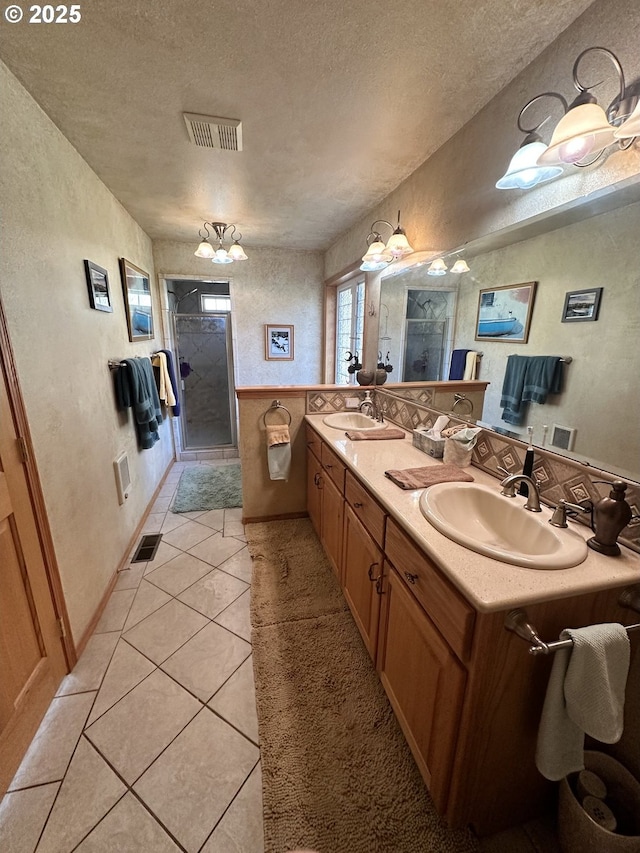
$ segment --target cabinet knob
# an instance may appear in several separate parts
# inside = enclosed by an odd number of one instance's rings
[[[360,502],[354,502],[353,506],[355,507],[353,508],[362,508],[363,504]]]
[[[317,472],[314,476],[314,485],[317,487],[319,487],[320,483],[320,474],[318,473]]]
[[[324,467],[327,469],[331,469],[333,466],[332,464],[328,463],[326,463]]]
[[[414,584],[415,584],[418,579],[419,576],[417,574],[413,574],[406,571],[404,573],[405,577],[409,583]]]

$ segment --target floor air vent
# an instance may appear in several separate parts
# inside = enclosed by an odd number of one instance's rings
[[[242,151],[242,123],[238,120],[194,114],[184,113],[183,114],[190,140],[193,144],[199,147],[232,151]]]
[[[160,533],[158,534],[149,534],[143,536],[137,549],[130,563],[146,562],[153,559],[155,555],[163,535]]]

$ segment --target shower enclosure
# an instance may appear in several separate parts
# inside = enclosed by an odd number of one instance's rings
[[[235,446],[237,442],[233,375],[230,314],[226,312],[201,314],[173,314],[174,338],[178,358],[177,371],[180,377],[182,414],[181,420],[182,450],[196,450]]]

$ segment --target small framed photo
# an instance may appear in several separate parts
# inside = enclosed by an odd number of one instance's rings
[[[151,339],[154,335],[154,329],[151,292],[149,274],[125,259],[120,258],[120,267],[128,326],[129,338],[132,342]]]
[[[572,322],[597,321],[603,288],[594,288],[587,290],[567,292],[565,296],[562,318],[562,322]]]
[[[92,309],[108,312],[113,312],[110,297],[108,274],[106,270],[90,261],[85,258],[84,262],[90,305]]]
[[[275,325],[265,324],[265,356],[266,360],[293,360],[294,356],[294,325]]]
[[[513,343],[527,343],[537,283],[536,281],[480,290],[479,296],[475,340],[508,342]]]

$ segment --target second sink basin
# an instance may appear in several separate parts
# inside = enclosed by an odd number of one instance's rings
[[[546,570],[572,567],[584,561],[587,555],[586,541],[575,531],[550,527],[546,516],[524,510],[522,499],[502,497],[498,489],[471,483],[442,483],[429,487],[420,496],[420,509],[427,520],[445,536],[472,550],[506,563],[529,568]]]
[[[360,412],[355,411],[351,412],[339,412],[328,415],[324,417],[323,421],[327,426],[338,429],[347,430],[368,430],[386,428],[387,424],[377,422],[370,417]]]

